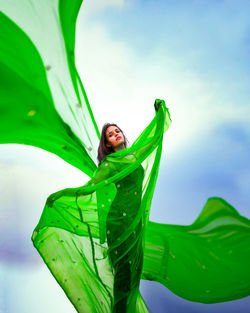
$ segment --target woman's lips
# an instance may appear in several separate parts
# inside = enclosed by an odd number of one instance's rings
[[[122,138],[119,136],[116,138],[116,141]]]

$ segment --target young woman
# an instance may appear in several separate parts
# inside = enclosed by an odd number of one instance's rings
[[[135,307],[140,281],[141,271],[142,273],[143,257],[142,236],[140,236],[142,227],[142,216],[140,219],[133,233],[117,247],[109,252],[110,259],[112,263],[114,276],[114,294],[113,313],[124,313],[129,312],[130,308]],[[106,225],[108,246],[111,248],[118,238],[124,236],[128,227],[136,218],[141,205],[142,185],[144,177],[144,169],[141,165],[123,179],[115,183],[117,191],[116,195],[111,205],[108,213]],[[102,129],[100,142],[98,150],[98,157],[99,165],[107,155],[118,151],[127,147],[127,140],[122,130],[115,124],[105,123]],[[160,107],[158,103],[156,110]]]
[[[139,291],[139,285],[143,269],[145,234],[152,194],[158,170],[155,166],[160,157],[162,136],[171,123],[167,109],[163,100],[156,99],[154,106],[157,114],[148,126],[135,141],[131,147],[127,147],[128,143],[123,131],[115,124],[106,123],[102,128],[97,157],[98,165],[90,180],[83,186],[76,188],[67,188],[51,195],[47,200],[43,214],[34,232],[33,240],[34,244],[38,248],[46,263],[68,296],[79,312],[145,313],[149,311]],[[40,230],[45,230],[53,233],[45,244]],[[55,251],[60,258],[50,257]],[[45,226],[49,222],[53,229]],[[56,232],[60,233],[58,241]]]

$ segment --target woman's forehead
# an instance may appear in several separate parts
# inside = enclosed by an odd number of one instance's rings
[[[119,128],[115,126],[112,125],[108,127],[106,131],[106,133],[107,133],[111,132],[117,129],[119,130]]]

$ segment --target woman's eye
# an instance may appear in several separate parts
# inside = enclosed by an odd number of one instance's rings
[[[120,131],[121,130],[116,130],[116,133],[119,133]],[[110,134],[109,137],[112,137],[113,134]]]

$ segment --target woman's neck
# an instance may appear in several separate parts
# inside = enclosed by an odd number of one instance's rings
[[[121,145],[117,145],[114,149],[115,152],[119,151],[124,149],[125,147],[124,143],[119,144]]]

